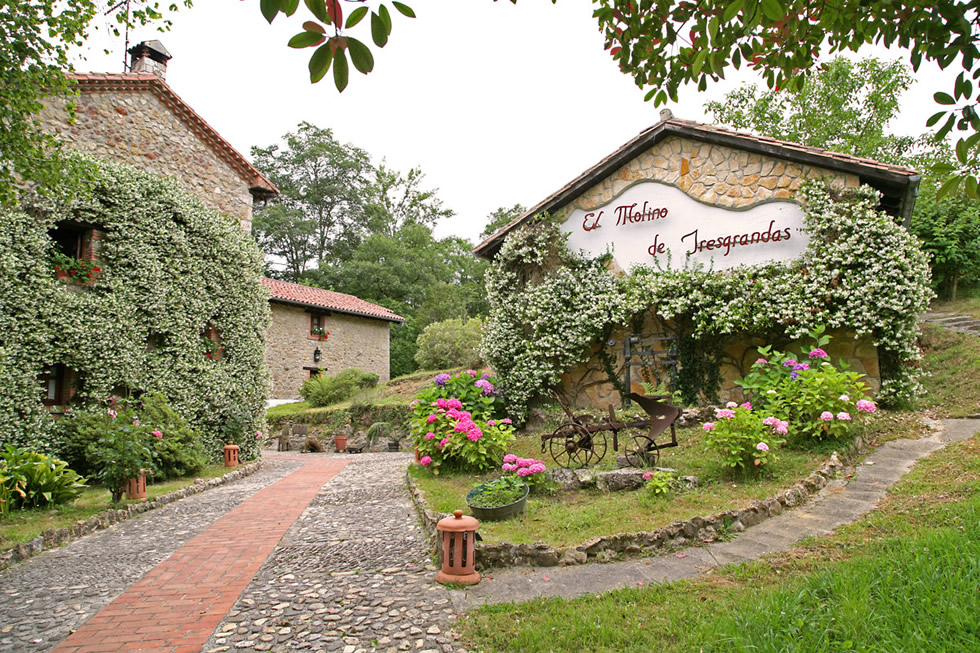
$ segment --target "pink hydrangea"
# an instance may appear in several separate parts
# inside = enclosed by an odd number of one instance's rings
[[[825,358],[829,356],[823,349],[819,348],[814,348],[809,354],[809,359],[821,358]]]
[[[789,424],[788,421],[778,420],[778,418],[773,426],[774,432],[784,435],[788,434],[788,428]]]
[[[470,369],[465,372],[472,377],[474,377],[476,376],[476,372],[474,370]]]
[[[653,472],[645,472],[643,475],[643,480],[648,480],[652,478],[653,476]]]
[[[516,472],[518,476],[524,477],[530,475],[532,472],[527,468],[519,468]]]
[[[769,451],[769,446],[764,442],[760,442],[756,445],[756,449],[760,451],[765,452]]]
[[[153,436],[157,438],[162,438],[163,436],[162,432],[158,430],[154,430],[152,433]],[[260,432],[259,437],[261,437],[261,433]]]
[[[707,422],[703,424],[702,429],[707,432],[707,431],[711,431],[715,429],[715,423],[711,422]]]
[[[767,426],[772,426],[778,421],[776,417],[773,416],[769,416],[763,420],[763,424]]]
[[[517,469],[516,465],[506,463],[501,466],[501,469],[504,471],[511,472],[516,470]]]
[[[260,439],[264,436],[263,435],[262,431],[257,431],[256,435],[256,439]]]
[[[829,411],[823,411],[820,416],[819,419],[825,421],[832,421],[834,418],[834,414]]]
[[[435,402],[435,406],[441,409],[446,410],[450,408],[448,399],[440,398]]]
[[[760,357],[756,360],[754,364],[757,365],[764,365],[768,364],[768,360]]]
[[[431,456],[425,455],[420,458],[419,463],[423,466],[427,466],[431,464],[432,460]]]
[[[428,432],[424,437],[425,440],[429,440],[434,439],[438,436],[433,432]]]
[[[726,403],[726,407],[732,409],[736,408],[738,404],[734,401],[730,401]]]
[[[874,402],[865,399],[857,400],[856,406],[857,410],[864,412],[872,413],[876,412],[877,408]]]
[[[516,462],[517,458],[518,457],[514,454],[510,453],[504,456],[503,461],[505,463],[512,463]]]
[[[457,398],[450,398],[447,403],[448,403],[448,409],[462,410],[463,406],[461,401]]]
[[[502,424],[512,424],[512,420],[509,418],[505,418],[499,421]]]
[[[743,403],[738,406],[744,408],[750,411],[752,410],[752,406],[750,402],[747,401]]]
[[[809,364],[805,363],[799,363],[795,365],[794,366],[794,371],[798,371],[809,370],[810,368]]]
[[[792,359],[787,359],[783,364],[784,367],[794,367],[798,364],[796,360]]]
[[[839,413],[836,416],[838,420],[845,421],[850,421],[852,416],[848,413],[843,411]]]
[[[546,471],[545,465],[541,461],[537,461],[528,468],[531,473],[542,473]]]
[[[727,409],[716,409],[716,418],[723,419],[732,419],[735,415],[734,411],[726,408]]]
[[[467,433],[467,438],[474,442],[479,441],[483,436],[482,432],[478,428],[473,430],[472,430]]]
[[[487,425],[490,426],[495,426],[497,421],[492,419],[487,421]]]
[[[426,420],[428,424],[434,423],[438,418],[439,417],[435,414],[430,414],[427,418]]]
[[[449,438],[445,438],[440,441],[439,445],[440,450],[446,446],[449,442]]]

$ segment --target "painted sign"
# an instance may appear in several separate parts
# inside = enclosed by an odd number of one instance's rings
[[[569,247],[597,256],[611,251],[618,266],[626,270],[635,265],[682,267],[686,259],[719,269],[795,259],[804,253],[809,237],[803,230],[803,212],[799,205],[788,201],[771,201],[746,209],[734,210],[701,203],[674,186],[656,182],[641,182],[630,187],[609,203],[591,210],[574,209],[563,223],[562,230],[569,234]]]

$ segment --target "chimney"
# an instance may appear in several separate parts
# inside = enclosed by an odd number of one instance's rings
[[[150,72],[165,81],[166,77],[167,63],[172,57],[159,40],[141,42],[127,51],[131,55],[130,64],[130,72],[135,73]]]

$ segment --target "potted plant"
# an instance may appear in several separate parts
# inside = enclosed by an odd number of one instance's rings
[[[483,520],[501,520],[515,517],[524,511],[529,490],[529,486],[517,476],[505,476],[500,478],[477,485],[468,492],[465,498],[466,503],[476,518]]]

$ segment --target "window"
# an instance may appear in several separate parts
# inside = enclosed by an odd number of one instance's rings
[[[89,225],[67,221],[57,223],[56,228],[49,230],[49,235],[54,243],[51,259],[51,263],[58,278],[85,285],[91,283],[98,275],[100,271],[97,261],[97,248],[103,234]]]
[[[327,322],[327,315],[313,313],[310,317],[310,337],[320,340],[327,340],[330,332],[326,330]]]
[[[201,340],[204,351],[204,356],[210,360],[219,361],[224,357],[224,350],[221,344],[220,332],[214,323],[210,323],[201,333]]]
[[[61,406],[67,404],[76,392],[72,384],[74,374],[62,364],[56,364],[44,370],[39,378],[42,390],[42,403],[47,406]]]

